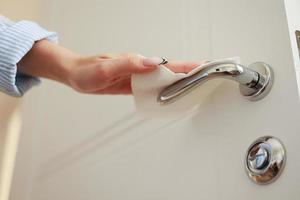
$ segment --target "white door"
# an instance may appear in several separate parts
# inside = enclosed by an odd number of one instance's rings
[[[141,118],[136,113],[132,97],[100,96],[79,95],[65,87],[46,80],[41,87],[35,89],[26,95],[23,107],[23,126],[10,198],[14,200],[80,200],[84,199],[97,200],[159,200],[208,199],[212,200],[227,199],[299,199],[300,167],[300,108],[298,92],[297,73],[300,68],[298,51],[294,31],[300,27],[300,1],[264,0],[127,0],[126,1],[112,0],[108,1],[100,0],[77,1],[71,0],[43,0],[41,6],[41,22],[49,28],[59,32],[62,44],[79,52],[89,54],[104,52],[138,52],[147,56],[162,55],[171,58],[187,60],[212,60],[218,58],[240,56],[244,65],[258,61],[263,61],[273,66],[275,77],[274,85],[269,95],[261,101],[251,102],[243,98],[239,93],[236,83],[226,80],[208,97],[206,103],[196,111],[175,119]],[[247,176],[244,165],[246,150],[254,140],[265,135],[271,135],[277,137],[284,143],[287,154],[286,166],[280,177],[271,184],[262,186],[254,183]]]

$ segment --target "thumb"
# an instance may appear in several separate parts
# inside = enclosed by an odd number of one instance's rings
[[[159,57],[156,57],[148,58],[138,55],[131,55],[127,56],[114,59],[107,60],[102,63],[104,65],[102,65],[104,69],[107,73],[108,75],[113,77],[116,76],[120,76],[127,75],[135,73],[143,73],[152,71],[157,68],[158,65],[163,64],[164,64],[165,60]]]

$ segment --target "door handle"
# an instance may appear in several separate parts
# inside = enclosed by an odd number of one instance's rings
[[[182,79],[163,89],[159,94],[157,98],[157,102],[161,104],[166,104],[171,103],[182,97],[194,89],[206,82],[213,79],[220,78],[229,79],[239,83],[240,93],[245,97],[251,101],[256,101],[261,99],[265,97],[269,92],[273,84],[274,77],[272,69],[268,64],[261,62],[252,63],[247,67],[240,64],[235,63],[231,61],[217,61],[215,62],[209,62],[205,64],[201,70],[190,76]]]

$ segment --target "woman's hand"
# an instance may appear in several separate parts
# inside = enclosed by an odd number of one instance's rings
[[[80,92],[86,93],[103,94],[131,94],[131,75],[135,73],[146,73],[155,70],[157,66],[163,62],[163,58],[146,58],[140,55],[134,54],[117,55],[109,54],[105,54],[97,56],[79,58],[76,64],[72,67],[69,78],[70,85],[76,90]]]
[[[69,79],[70,85],[76,90],[80,92],[86,93],[103,94],[131,94],[131,75],[137,73],[145,73],[150,72],[156,69],[164,60],[158,57],[146,58],[140,55],[136,54],[115,55],[109,54],[105,54],[97,56],[82,58],[78,60],[76,66],[72,67]],[[165,65],[173,71],[178,72],[188,72],[192,69],[202,63],[197,63],[172,61]]]
[[[24,58],[18,63],[18,70],[29,75],[47,78],[61,82],[71,87],[77,91],[84,93],[99,94],[131,94],[131,75],[137,73],[147,73],[156,69],[163,61],[163,59],[158,57],[146,58],[137,54],[125,54],[123,55],[105,54],[97,56],[87,57],[81,56],[70,51],[62,47],[44,40],[36,42],[34,46]],[[188,62],[170,61],[165,65],[173,71],[186,73],[202,63],[200,62]]]

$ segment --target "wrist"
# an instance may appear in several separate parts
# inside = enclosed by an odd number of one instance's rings
[[[18,64],[18,71],[33,76],[51,79],[69,85],[69,78],[72,71],[81,56],[62,47],[56,44],[54,44],[46,40],[42,40],[35,43],[32,48],[21,60]]]
[[[89,80],[89,77],[96,73],[92,70],[87,70],[94,67],[99,66],[99,58],[96,56],[76,56],[71,59],[72,64],[70,65],[71,67],[66,68],[66,72],[67,76],[65,85],[66,84],[71,87],[75,90],[79,92],[84,92],[89,86],[90,85],[86,83],[90,83],[93,82]]]
[[[69,52],[69,53],[64,55],[61,59],[59,59],[56,69],[57,70],[53,70],[52,77],[49,77],[49,78],[60,82],[66,85],[71,86],[73,85],[71,84],[73,75],[76,70],[80,65],[81,59],[82,61],[82,56],[79,55],[74,53]]]

